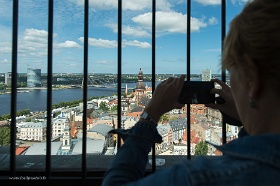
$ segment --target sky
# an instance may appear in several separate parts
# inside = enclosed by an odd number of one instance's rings
[[[157,0],[156,5],[156,74],[183,74],[187,73],[186,60],[187,4],[187,0]],[[84,0],[54,0],[53,69],[53,73],[83,73],[84,26]],[[152,0],[122,0],[122,74],[137,74],[141,67],[145,75],[152,73]],[[221,45],[221,0],[191,0],[191,74],[201,74],[203,69],[211,69],[213,74],[220,73]],[[89,40],[88,73],[108,73],[117,74],[118,29],[117,25],[118,19],[118,0],[89,0]],[[47,47],[48,25],[48,0],[19,0],[18,58],[18,73],[26,73],[28,68],[40,68],[43,74],[47,72]],[[12,22],[12,0],[0,0],[0,73],[11,72]],[[230,22],[242,9],[248,0],[226,0],[226,18],[227,30]]]

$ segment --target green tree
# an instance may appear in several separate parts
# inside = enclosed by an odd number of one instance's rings
[[[4,84],[0,84],[0,90],[5,90],[7,87],[8,86]]]
[[[29,117],[25,119],[25,122],[31,122],[31,118]]]
[[[127,94],[125,93],[124,93],[121,95],[125,98],[127,98]]]
[[[208,146],[206,142],[207,141],[200,141],[195,147],[195,155],[207,155],[208,151]]]
[[[16,116],[30,115],[28,114],[30,114],[30,110],[29,109],[25,109],[23,110],[17,111]],[[5,120],[7,120],[11,118],[11,115],[9,114],[5,114],[1,116],[0,117],[0,121]]]
[[[99,98],[96,96],[94,96],[89,98],[88,97],[87,101],[91,101],[91,100]]]
[[[105,112],[109,111],[109,107],[107,106],[106,102],[104,102],[102,101],[99,106],[100,109],[104,112]]]
[[[173,121],[179,119],[176,117],[172,117],[172,119],[171,117],[169,121]]]
[[[0,146],[6,146],[10,145],[10,128],[8,127],[0,127]]]
[[[28,109],[23,109],[25,110],[21,110],[16,113],[17,116],[29,115],[30,114],[30,110]]]
[[[10,114],[5,114],[0,117],[0,121],[5,120],[7,120],[11,118]]]
[[[18,82],[17,87],[26,87],[27,85],[27,83],[25,82]]]
[[[111,106],[111,111],[117,111],[118,110],[118,106],[116,105],[112,107]]]
[[[160,118],[159,122],[164,122],[169,120],[169,119],[164,113]]]

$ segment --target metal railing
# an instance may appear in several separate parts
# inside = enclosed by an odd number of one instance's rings
[[[15,153],[16,145],[16,116],[17,104],[16,106],[17,98],[17,65],[18,43],[18,22],[19,0],[13,0],[13,20],[12,43],[12,79],[11,114],[11,135],[10,158],[10,176],[16,176],[16,157]],[[45,172],[46,178],[51,178],[52,167],[51,166],[51,123],[52,115],[51,117],[52,109],[52,80],[53,58],[53,8],[54,4],[53,0],[48,0],[48,63],[47,106],[47,138],[45,162],[46,162]],[[89,0],[85,0],[84,7],[84,67],[83,71],[84,75],[83,104],[83,133],[86,134],[86,115],[87,107],[88,65],[88,44],[89,4]],[[121,103],[122,61],[122,0],[118,0],[118,78],[117,76],[118,84],[117,91],[118,89],[118,127],[121,128]],[[156,61],[156,0],[151,0],[152,6],[152,90],[155,90],[155,83],[156,75],[155,77]],[[187,0],[187,38],[186,42],[187,46],[186,50],[187,60],[186,59],[187,67],[187,80],[190,81],[191,57],[191,4],[191,0]],[[221,18],[222,22],[221,27],[221,39],[222,41],[221,46],[223,45],[223,41],[226,33],[226,0],[221,0]],[[86,138],[87,136],[83,134],[82,142],[83,140],[82,151],[82,178],[86,178],[87,176]],[[191,137],[191,130],[190,119],[187,119],[187,146],[191,147],[190,135]],[[155,160],[156,157],[155,152],[155,146],[153,146],[152,155],[152,171],[156,171]],[[226,143],[226,129],[224,121],[223,124],[222,131],[223,139],[223,143]],[[187,108],[187,117],[190,118],[190,105],[188,103]],[[187,153],[187,158],[191,159],[191,152],[189,147]],[[226,81],[225,71],[222,71],[222,80]],[[120,138],[118,138],[118,149],[120,146]]]

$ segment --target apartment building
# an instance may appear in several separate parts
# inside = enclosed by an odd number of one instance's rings
[[[19,139],[33,141],[45,141],[46,139],[46,126],[47,126],[46,122],[36,122],[38,123],[32,122],[28,122],[24,124],[19,128]]]
[[[65,118],[55,118],[52,123],[52,138],[58,137],[58,136],[62,135],[66,126],[69,126],[69,123],[67,119]]]

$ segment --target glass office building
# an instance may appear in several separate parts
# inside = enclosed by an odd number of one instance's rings
[[[41,69],[36,69],[28,68],[27,71],[27,87],[41,87],[42,83],[41,85]]]
[[[5,84],[7,85],[11,85],[12,81],[12,73],[10,72],[6,72],[5,75]]]

